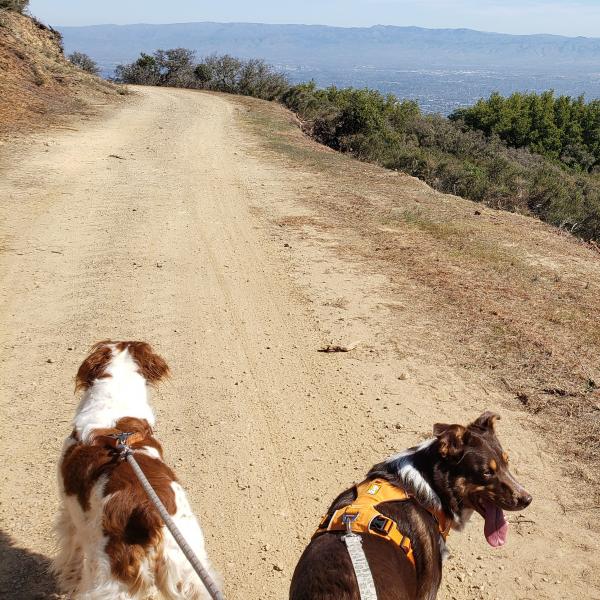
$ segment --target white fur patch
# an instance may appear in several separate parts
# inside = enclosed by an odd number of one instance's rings
[[[149,446],[145,446],[143,447],[134,451],[137,453],[142,452],[148,456],[155,459],[162,460],[159,452],[156,448]]]
[[[161,591],[166,598],[186,598],[200,599],[209,598],[208,592],[184,555],[165,525],[163,529],[163,558],[165,562],[166,574]],[[204,537],[199,524],[191,509],[186,495],[183,489],[177,482],[172,482],[172,488],[175,494],[177,509],[173,519],[178,528],[202,564],[215,579],[215,575],[210,566],[204,542]]]
[[[393,468],[397,473],[404,486],[423,504],[428,507],[438,510],[442,509],[441,500],[421,474],[414,466],[414,456],[421,451],[429,447],[435,440],[435,438],[431,438],[414,447],[392,456],[388,458],[385,462]]]
[[[97,379],[90,388],[86,390],[76,412],[73,425],[80,439],[85,443],[89,440],[90,433],[95,429],[113,428],[119,419],[129,416],[147,420],[152,428],[155,423],[155,418],[149,403],[148,390],[146,380],[138,371],[138,366],[127,349],[120,351],[113,345],[112,350],[112,357],[106,368],[106,373],[111,376]]]

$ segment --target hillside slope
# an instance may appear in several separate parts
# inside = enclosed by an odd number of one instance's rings
[[[91,104],[105,103],[118,97],[120,90],[115,86],[76,68],[64,57],[59,33],[28,17],[14,12],[0,10],[0,135],[43,126],[65,115],[89,109]]]
[[[144,88],[103,120],[91,120],[71,130],[36,133],[29,148],[10,142],[0,149],[0,197],[11,199],[0,207],[0,271],[5,275],[0,291],[0,378],[4,385],[0,399],[0,590],[15,600],[52,599],[56,584],[45,570],[54,547],[51,526],[57,507],[54,468],[78,399],[72,395],[74,373],[92,342],[107,337],[148,339],[172,366],[172,379],[154,394],[158,435],[203,524],[209,552],[231,600],[282,600],[295,564],[330,501],[384,457],[430,436],[433,422],[464,422],[488,408],[502,413],[499,434],[517,475],[535,498],[527,512],[510,514],[509,544],[493,552],[484,540],[482,519],[475,515],[464,533],[452,533],[440,600],[599,599],[597,489],[583,477],[598,458],[582,452],[597,447],[600,397],[589,379],[598,382],[599,257],[584,245],[532,219],[492,210],[434,191],[413,178],[362,163],[324,148],[304,137],[291,114],[275,104],[179,89]],[[358,345],[348,353],[322,353],[317,350],[329,342]]]

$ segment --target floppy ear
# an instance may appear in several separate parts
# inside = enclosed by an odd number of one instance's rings
[[[75,391],[85,390],[92,386],[95,380],[100,378],[107,377],[105,370],[111,359],[112,355],[111,344],[110,340],[105,340],[95,344],[92,348],[90,353],[80,366],[76,375],[76,380]]]
[[[438,450],[440,455],[445,458],[456,458],[462,454],[466,441],[466,428],[460,425],[452,424],[435,424],[433,431],[438,441]]]
[[[129,352],[138,366],[140,374],[150,383],[154,384],[169,376],[170,372],[166,361],[159,355],[155,353],[150,345],[146,342],[132,341],[125,344]]]
[[[500,415],[496,413],[490,411],[486,411],[472,423],[469,426],[469,428],[474,429],[478,429],[484,431],[489,431],[494,432],[495,421],[500,420]]]

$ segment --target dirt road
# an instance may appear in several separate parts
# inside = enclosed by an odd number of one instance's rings
[[[474,418],[481,410],[501,405],[501,395],[431,359],[434,348],[421,348],[419,353],[401,352],[390,341],[392,327],[404,339],[427,328],[427,311],[416,321],[399,325],[388,311],[404,299],[390,296],[386,277],[355,261],[344,261],[330,248],[333,238],[285,231],[274,222],[280,217],[301,219],[311,214],[301,199],[313,183],[302,167],[286,169],[259,149],[257,139],[241,121],[242,109],[234,99],[182,90],[142,89],[129,103],[95,121],[75,122],[72,129],[33,136],[27,146],[3,147],[0,179],[2,221],[1,366],[0,598],[51,598],[55,585],[44,570],[53,551],[51,524],[56,510],[55,463],[75,407],[72,376],[91,343],[103,338],[148,339],[165,357],[173,370],[173,379],[154,394],[159,436],[203,523],[210,555],[222,575],[228,599],[284,599],[296,559],[329,502],[344,487],[359,479],[372,463],[427,436],[434,421]],[[600,598],[597,537],[588,525],[594,513],[568,510],[574,501],[566,470],[532,429],[526,414],[504,410],[500,432],[520,477],[536,498],[522,518],[515,514],[507,547],[495,552],[486,546],[479,517],[451,540],[453,555],[446,568],[441,598],[556,599]],[[329,340],[361,343],[349,354],[323,354],[316,351]]]

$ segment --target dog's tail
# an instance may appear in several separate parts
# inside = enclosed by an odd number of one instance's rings
[[[161,549],[157,563],[156,580],[156,585],[165,598],[176,600],[202,600],[211,598],[206,588],[181,550],[166,526],[163,527]],[[176,495],[177,511],[172,519],[204,567],[215,581],[220,584],[209,562],[205,547],[203,534],[199,524],[192,512],[185,493],[179,484],[174,483],[173,488]]]
[[[155,567],[153,557],[159,556],[159,551],[162,541],[162,521],[159,514],[150,502],[142,502],[134,506],[124,506],[119,500],[126,494],[115,494],[107,503],[104,513],[103,528],[108,540],[105,550],[111,560],[111,568],[115,575],[128,586],[132,592],[144,594],[150,591],[155,583]]]

